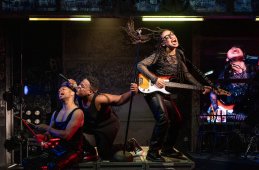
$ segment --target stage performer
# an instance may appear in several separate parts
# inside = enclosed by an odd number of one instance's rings
[[[173,157],[182,155],[174,147],[177,139],[182,122],[182,114],[178,108],[176,104],[177,100],[173,99],[173,95],[176,89],[174,89],[174,92],[170,94],[164,94],[157,91],[152,93],[144,94],[145,99],[149,106],[153,114],[155,120],[155,124],[149,145],[149,149],[146,158],[148,160],[158,162],[163,162],[164,158],[161,156]],[[181,83],[187,80],[194,85],[202,88],[202,86],[189,72],[185,63],[186,59],[183,51],[179,47],[178,39],[174,32],[170,30],[163,30],[160,36],[159,46],[155,52],[148,57],[138,63],[137,67],[140,73],[141,73],[160,89],[165,88],[165,83],[164,78],[170,79],[170,81],[177,82]],[[170,92],[170,88],[166,90]],[[159,153],[161,148],[161,154]]]
[[[42,154],[37,156],[29,157],[23,160],[23,165],[24,169],[31,169],[31,170],[43,168],[52,169],[54,170],[66,168],[72,166],[82,160],[83,156],[83,135],[82,131],[84,122],[84,115],[82,110],[78,108],[74,101],[75,97],[75,92],[67,86],[69,82],[65,82],[60,86],[58,93],[59,98],[62,103],[62,107],[61,110],[57,111],[52,114],[51,120],[49,125],[43,124],[38,125],[35,127],[39,130],[44,130],[46,134],[39,134],[36,136],[37,140],[42,141],[42,143],[45,143],[53,138],[60,138],[59,144],[51,148],[51,146],[45,145],[42,147],[50,147],[45,149]]]
[[[224,89],[228,91],[232,95],[226,96],[228,95],[220,96],[217,93],[211,96],[218,95],[219,100],[226,105],[234,105],[233,111],[237,116],[237,120],[241,119],[242,120],[248,117],[249,124],[258,124],[258,114],[256,114],[258,111],[258,82],[255,80],[258,75],[256,71],[256,64],[252,64],[246,63],[244,51],[238,46],[233,46],[227,51],[226,61],[224,69],[220,74],[218,80],[219,81],[217,86]]]
[[[71,87],[75,87],[76,93],[78,97],[78,102],[80,107],[84,112],[85,120],[84,129],[84,133],[94,136],[95,141],[98,154],[101,160],[113,160],[113,155],[116,151],[113,146],[113,143],[118,132],[120,124],[118,117],[112,108],[112,106],[118,106],[123,104],[129,101],[131,95],[137,94],[138,90],[138,84],[132,83],[129,91],[119,95],[104,93],[99,93],[99,82],[95,77],[89,76],[85,78],[77,85],[75,80],[69,79]],[[92,145],[92,150],[90,147],[86,148],[93,156],[97,154],[94,149]]]

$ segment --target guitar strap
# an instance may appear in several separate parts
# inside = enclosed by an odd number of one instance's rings
[[[214,83],[210,80],[209,79],[199,68],[192,63],[189,59],[185,57],[185,59],[188,63],[192,64],[191,65],[198,74],[206,81],[209,85],[210,86],[215,89],[217,89],[217,87],[215,87]]]

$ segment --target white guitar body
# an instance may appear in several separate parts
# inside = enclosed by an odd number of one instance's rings
[[[150,79],[148,83],[149,85],[149,87],[147,88],[141,88],[144,86],[140,86],[138,87],[140,92],[145,93],[146,93],[161,92],[165,94],[172,94],[166,90],[165,87],[161,88],[158,88],[155,84],[151,83]],[[169,82],[169,80],[165,80],[165,82]]]
[[[164,82],[165,82],[165,86],[164,88],[159,88],[154,84],[152,83],[150,79],[141,74],[139,74],[139,84],[138,88],[140,92],[144,93],[161,92],[165,94],[169,94],[171,93],[167,91],[165,87],[174,88],[187,89],[195,90],[199,90],[203,91],[204,89],[204,87],[197,86],[188,84],[185,84],[173,82],[169,82],[169,79],[167,79],[163,78]],[[225,95],[229,96],[232,94],[222,89],[217,88],[216,91],[221,95]],[[161,76],[160,78],[162,78]]]
[[[165,87],[163,88],[159,88],[154,84],[147,78],[144,75],[140,74],[139,75],[139,84],[138,89],[139,87],[140,92],[145,93],[161,92],[165,94],[171,94],[164,88],[167,87],[175,88],[188,89],[197,90],[201,90],[202,88],[197,86],[186,84],[179,83],[173,82],[169,82],[169,79],[164,79],[165,85]]]

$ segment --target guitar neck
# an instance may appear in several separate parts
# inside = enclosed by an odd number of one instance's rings
[[[167,87],[176,88],[188,89],[195,90],[203,90],[203,88],[201,87],[188,84],[185,84],[173,82],[166,82],[166,85]]]

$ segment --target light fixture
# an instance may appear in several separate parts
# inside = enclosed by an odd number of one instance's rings
[[[31,111],[29,110],[28,109],[25,113],[27,114],[25,115],[29,115],[27,116],[31,115]]]
[[[44,111],[39,107],[32,108],[32,107],[27,106],[24,111],[25,114],[23,114],[23,118],[29,123],[32,123],[37,125],[41,123],[43,118],[42,112]]]
[[[56,16],[51,17],[35,16],[31,16],[29,17],[29,21],[83,21],[83,22],[87,21],[91,21],[91,16],[85,15],[79,15],[77,16],[70,16],[66,17]]]
[[[259,21],[259,17],[257,17],[256,16],[255,21]]]
[[[39,125],[41,121],[40,120],[40,119],[35,119],[34,122],[34,124],[38,125],[38,123]]]
[[[41,114],[39,110],[37,110],[33,113],[37,116],[39,116]]]
[[[29,89],[27,85],[25,85],[23,91],[24,91],[24,95],[28,95],[29,91]]]
[[[199,16],[142,16],[142,21],[204,21],[204,18]]]

